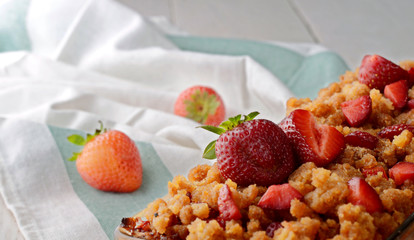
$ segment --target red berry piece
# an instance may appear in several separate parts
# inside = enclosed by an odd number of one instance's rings
[[[383,206],[378,194],[367,182],[361,178],[357,177],[353,177],[348,183],[348,187],[350,192],[347,199],[349,202],[355,205],[361,205],[365,207],[367,212],[371,213],[383,211]]]
[[[219,193],[218,202],[218,207],[220,214],[220,218],[226,221],[233,220],[237,220],[241,218],[242,216],[239,209],[238,208],[233,199],[231,191],[228,185],[224,184],[224,186],[220,189]]]
[[[269,187],[265,193],[261,198],[258,204],[259,207],[277,210],[289,209],[291,205],[291,201],[294,199],[302,199],[303,197],[299,191],[298,191],[289,184],[285,183],[286,184],[268,186]]]
[[[379,138],[366,132],[360,131],[355,131],[345,136],[345,140],[346,144],[353,146],[367,148],[372,150],[375,148]]]
[[[408,130],[414,133],[414,126],[412,126],[405,124],[396,124],[398,125],[394,125],[383,128],[379,133],[378,131],[378,136],[381,138],[386,138],[390,140],[391,141],[393,140],[394,136],[398,136],[400,134],[405,130]]]
[[[406,105],[408,98],[408,84],[407,80],[402,80],[395,82],[384,87],[384,96],[390,100],[393,104],[396,109],[401,109]]]
[[[285,181],[290,174],[295,168],[295,162],[293,152],[289,140],[281,128],[271,121],[263,119],[253,119],[258,113],[248,114],[243,121],[240,115],[230,119],[222,123],[219,128],[207,126],[202,127],[213,132],[220,134],[219,138],[208,145],[203,156],[208,159],[212,159],[217,158],[217,162],[220,173],[224,178],[232,180],[238,184],[244,186],[252,184],[257,184],[263,186],[267,186]]]
[[[217,126],[224,120],[225,116],[225,107],[223,102],[221,98],[217,92],[213,89],[209,87],[203,86],[193,86],[181,92],[177,99],[175,103],[174,109],[174,113],[179,116],[185,117],[193,120],[202,124]]]
[[[342,113],[343,113],[348,124],[352,127],[357,127],[363,124],[369,117],[372,111],[372,103],[371,98],[367,95],[368,96],[363,96],[358,98],[354,100],[347,101],[342,103],[341,106]]]
[[[407,80],[409,77],[409,73],[396,64],[378,55],[368,55],[363,58],[361,65],[359,69],[359,73],[358,77],[360,82],[367,85],[371,88],[375,88],[381,91],[383,90],[385,86],[392,83],[403,79]]]
[[[271,238],[273,238],[274,234],[274,232],[278,229],[283,227],[281,223],[279,222],[272,222],[266,229],[266,235]]]
[[[414,163],[408,162],[399,162],[390,169],[389,170],[389,174],[390,178],[394,179],[396,185],[401,185],[407,180],[409,180],[414,181]]]
[[[409,87],[412,87],[414,84],[414,67],[410,68],[408,71],[409,77],[408,81]]]
[[[408,108],[410,109],[414,109],[414,99],[410,99],[407,103]]]
[[[283,129],[293,145],[295,151],[297,155],[302,163],[309,162],[313,162],[318,166],[325,166],[331,162],[341,153],[345,146],[344,136],[336,128],[326,125],[321,125],[317,124],[313,116],[309,111],[301,109],[296,109],[290,113],[290,115],[283,120],[279,125]]]
[[[364,176],[365,177],[377,175],[380,171],[381,172],[383,177],[387,179],[388,179],[387,173],[386,172],[383,166],[379,165],[371,168],[364,168],[362,169],[362,173]]]

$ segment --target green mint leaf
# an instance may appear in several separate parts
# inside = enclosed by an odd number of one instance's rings
[[[214,159],[216,159],[215,149],[215,145],[217,140],[213,140],[215,141],[210,142],[205,149],[203,154],[203,158],[211,160]]]
[[[76,145],[82,146],[86,144],[86,142],[85,138],[79,135],[75,134],[73,135],[71,135],[67,137],[68,141]]]
[[[204,126],[200,126],[200,128],[202,128],[211,132],[215,133],[219,135],[223,134],[226,130],[218,127],[206,125]]]

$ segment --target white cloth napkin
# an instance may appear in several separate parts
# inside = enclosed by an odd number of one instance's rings
[[[164,36],[164,30],[139,14],[112,0],[32,0],[27,20],[27,26],[32,46],[32,52],[17,52],[0,54],[0,178],[1,182],[0,191],[7,206],[17,220],[17,224],[23,236],[28,239],[106,239],[107,235],[95,217],[78,197],[74,191],[52,137],[45,124],[89,132],[96,127],[98,120],[102,120],[107,127],[123,131],[135,140],[151,143],[159,157],[172,175],[186,174],[194,165],[207,162],[201,158],[202,149],[216,136],[196,127],[198,123],[173,115],[173,103],[181,90],[194,85],[205,85],[213,87],[223,98],[227,111],[227,117],[257,111],[261,113],[258,117],[278,121],[285,115],[285,101],[293,95],[274,75],[247,56],[227,56],[181,51]],[[324,51],[319,46],[305,45],[283,45],[304,55]],[[15,227],[14,223],[7,223],[0,231],[4,233],[8,227]],[[22,154],[22,149],[30,149]]]

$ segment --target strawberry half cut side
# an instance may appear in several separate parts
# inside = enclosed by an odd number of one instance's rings
[[[291,201],[294,199],[302,199],[303,197],[300,192],[287,183],[285,183],[286,184],[268,186],[269,187],[265,193],[261,198],[258,204],[259,207],[264,208],[279,210],[289,209],[291,205]]]
[[[363,124],[369,117],[372,111],[372,102],[370,96],[366,95],[367,96],[362,96],[354,100],[350,100],[342,103],[341,106],[342,113],[343,113],[348,124],[352,127],[357,127]]]
[[[370,213],[379,212],[383,212],[383,206],[378,194],[364,179],[357,177],[353,177],[348,183],[348,187],[350,192],[347,199],[349,202],[355,205],[360,205],[365,207],[366,211]]]
[[[235,201],[233,200],[231,191],[227,184],[223,184],[225,185],[220,189],[219,193],[218,202],[218,207],[220,215],[220,218],[226,221],[233,220],[237,220],[241,218],[242,216],[239,209],[235,203]]]
[[[296,153],[302,163],[307,162],[313,162],[318,166],[325,166],[331,162],[341,153],[345,146],[344,136],[336,128],[326,125],[317,124],[315,119],[309,111],[301,109],[297,109],[289,113],[291,114],[278,125],[283,129],[293,145]]]
[[[408,84],[407,80],[402,80],[395,82],[384,87],[384,96],[390,100],[393,104],[393,106],[397,109],[401,109],[406,105],[408,98]]]
[[[380,89],[378,90],[383,91],[384,87],[387,85],[400,80],[404,79],[406,80],[410,78],[408,72],[396,64],[378,55],[366,55],[363,59],[358,72],[358,78],[361,83],[365,84],[372,89],[373,88]]]
[[[407,180],[409,180],[414,181],[414,163],[408,162],[399,162],[390,169],[389,170],[389,174],[390,178],[394,179],[396,185],[401,185]]]

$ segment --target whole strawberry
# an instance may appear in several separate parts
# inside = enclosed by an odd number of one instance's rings
[[[136,190],[141,186],[142,180],[142,165],[139,152],[134,142],[125,134],[116,130],[112,130],[108,131],[103,128],[101,123],[101,128],[96,130],[95,135],[88,134],[86,139],[79,135],[72,135],[68,137],[69,141],[75,144],[84,146],[82,152],[74,154],[70,160],[76,162],[76,166],[79,173],[83,180],[91,186],[102,191],[121,192],[132,192]]]
[[[363,59],[361,65],[359,69],[359,73],[358,77],[360,82],[367,85],[369,87],[378,89],[382,91],[386,85],[387,85],[400,80],[408,80],[409,76],[408,72],[396,64],[378,55],[366,55]]]
[[[263,119],[254,119],[258,113],[254,112],[241,119],[241,115],[231,118],[227,121],[223,122],[219,127],[207,126],[202,127],[220,135],[219,140],[214,141],[207,146],[203,156],[208,159],[212,159],[217,158],[217,164],[220,172],[223,177],[228,178],[240,185],[245,186],[251,184],[257,184],[263,186],[267,186],[283,182],[295,168],[295,162],[291,146],[287,137],[280,127],[271,121]]]
[[[225,107],[223,102],[221,98],[216,91],[209,87],[203,86],[193,86],[181,92],[177,99],[175,103],[174,110],[174,114],[191,119],[202,124],[209,125],[217,126],[224,120],[225,116]]]

